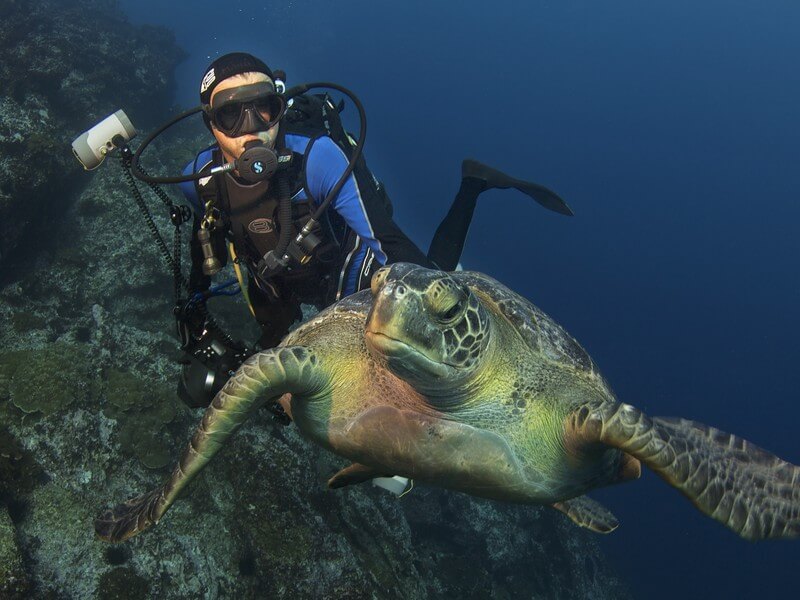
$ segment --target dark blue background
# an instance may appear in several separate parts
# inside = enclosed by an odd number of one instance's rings
[[[191,56],[178,69],[177,102],[195,106],[199,80],[210,59],[232,50],[249,51],[289,73],[291,83],[329,79],[353,88],[369,110],[368,162],[390,189],[399,222],[424,249],[457,188],[461,158],[471,156],[550,186],[567,198],[577,215],[571,220],[545,211],[511,191],[495,191],[482,195],[463,260],[466,267],[490,273],[542,307],[585,344],[621,398],[654,415],[675,415],[702,421],[741,435],[798,464],[798,364],[800,229],[798,146],[800,139],[800,3],[793,0],[615,1],[448,2],[302,1],[265,3],[193,1],[164,6],[159,0],[122,0],[133,21],[168,25]],[[682,496],[648,472],[642,481],[594,493],[620,517],[620,530],[598,540],[638,598],[795,597],[800,542],[748,544],[697,512]]]

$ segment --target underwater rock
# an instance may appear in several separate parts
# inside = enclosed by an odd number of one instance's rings
[[[85,347],[61,342],[43,348],[24,350],[0,354],[0,372],[3,378],[2,389],[5,389],[9,399],[16,407],[26,414],[39,412],[46,416],[60,410],[66,410],[76,399],[85,398],[94,378],[88,366],[88,355]]]
[[[183,56],[169,31],[152,27],[136,27],[128,23],[113,0],[42,0],[38,2],[7,1],[0,3],[0,82],[0,266],[6,268],[17,259],[30,258],[30,249],[49,242],[52,229],[68,207],[82,181],[80,167],[69,151],[68,143],[81,132],[123,105],[135,124],[148,126],[161,116],[156,113],[169,107],[173,69]]]
[[[146,579],[139,575],[132,569],[125,567],[118,567],[107,572],[101,577],[98,589],[98,596],[102,598],[113,598],[116,600],[146,600],[150,597],[150,587]]]
[[[30,583],[24,570],[21,554],[16,542],[14,527],[6,508],[0,505],[0,598],[11,600],[27,598],[30,587]]]
[[[172,463],[174,448],[167,440],[166,426],[174,420],[178,411],[185,409],[176,396],[174,387],[159,383],[153,384],[128,372],[112,369],[106,375],[104,384],[107,403],[103,411],[106,416],[115,420],[121,425],[118,438],[123,455],[135,454],[147,468],[158,469]]]

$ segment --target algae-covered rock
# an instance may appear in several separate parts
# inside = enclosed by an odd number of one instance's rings
[[[9,503],[19,496],[29,492],[34,488],[42,472],[31,453],[26,450],[6,427],[0,425],[0,502]]]
[[[160,382],[156,383],[146,380],[132,373],[110,368],[105,375],[104,390],[107,403],[103,411],[107,417],[117,420],[120,426],[118,439],[124,455],[135,454],[147,468],[156,469],[164,467],[173,460],[174,448],[169,442],[165,429],[166,425],[172,422],[181,408],[173,388]]]
[[[132,569],[128,567],[119,567],[106,572],[100,579],[97,596],[98,600],[106,599],[123,600],[146,600],[150,597],[150,587],[148,581],[139,575]]]
[[[14,526],[5,507],[0,505],[0,599],[13,600],[27,598],[30,586],[29,581],[24,569],[21,553],[17,544]]]
[[[8,362],[3,361],[2,355],[0,357],[0,402],[7,400],[10,393],[10,386],[12,369],[12,365]]]
[[[25,334],[33,330],[41,329],[46,326],[46,322],[41,316],[31,313],[23,311],[17,311],[12,314],[11,324],[14,331],[21,334]]]
[[[18,408],[25,413],[40,413],[47,416],[57,411],[66,409],[77,400],[85,400],[92,390],[91,381],[93,377],[87,346],[59,342],[42,348],[9,352],[0,354],[0,391]]]
[[[69,151],[69,140],[123,106],[137,127],[149,127],[160,118],[159,112],[170,105],[170,88],[174,67],[184,57],[170,32],[162,28],[135,26],[128,22],[114,0],[40,0],[36,2],[12,2],[5,0],[0,3],[0,50],[4,59],[0,62],[0,244],[0,265],[6,265],[15,258],[24,260],[54,240],[53,229],[74,198],[73,192],[85,181],[80,167]]]

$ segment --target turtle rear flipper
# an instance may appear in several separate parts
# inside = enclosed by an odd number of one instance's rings
[[[328,480],[327,484],[330,489],[337,489],[347,486],[360,484],[378,477],[392,477],[387,473],[359,463],[354,463],[337,472]]]
[[[706,425],[684,419],[650,418],[631,405],[608,402],[597,406],[581,407],[568,418],[567,430],[587,444],[600,442],[619,449],[640,460],[662,478],[683,493],[698,509],[748,540],[800,537],[800,468],[741,438]]]
[[[555,509],[561,512],[571,519],[574,523],[598,533],[608,534],[618,528],[619,523],[613,514],[601,504],[585,496],[580,496],[572,499],[554,503],[550,506]]]

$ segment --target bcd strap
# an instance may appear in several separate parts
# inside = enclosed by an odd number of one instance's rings
[[[238,258],[233,243],[228,243],[228,249],[238,283],[252,316],[255,317],[255,313],[249,296],[249,292],[240,267]]]
[[[321,135],[327,135],[344,150],[348,158],[351,156],[353,145],[342,124],[340,114],[344,107],[343,102],[336,106],[328,94],[308,94],[294,97],[284,117],[284,129],[286,133],[306,136],[312,139]]]

